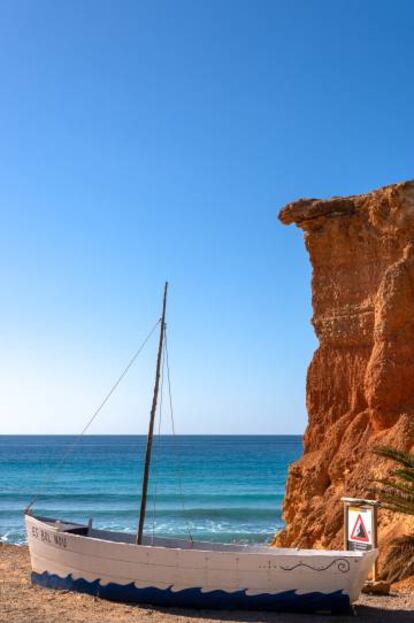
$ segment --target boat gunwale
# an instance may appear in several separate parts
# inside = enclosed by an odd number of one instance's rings
[[[36,516],[29,512],[24,515],[63,535],[69,535],[78,539],[86,539],[92,542],[98,541],[104,543],[150,550],[177,551],[224,554],[271,556],[301,556],[308,557],[312,556],[350,558],[363,559],[379,550],[375,548],[367,551],[349,550],[326,550],[291,548],[280,548],[264,545],[236,544],[228,544],[217,542],[208,542],[194,541],[194,546],[188,545],[189,541],[182,539],[168,539],[168,537],[156,537],[158,541],[169,541],[186,543],[186,547],[164,545],[160,544],[137,544],[133,542],[119,541],[86,534],[77,534],[61,528],[48,522],[71,525],[75,527],[84,528],[89,525],[43,516]],[[97,529],[97,531],[123,536],[128,536],[132,533]],[[230,549],[212,549],[211,546],[223,546]],[[244,549],[231,549],[232,546]],[[204,548],[196,547],[203,544]]]

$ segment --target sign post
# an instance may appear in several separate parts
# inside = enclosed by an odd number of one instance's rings
[[[342,500],[344,504],[344,549],[353,551],[357,550],[364,551],[376,548],[378,544],[377,527],[377,513],[380,503],[376,500],[370,500],[364,499],[343,497]],[[373,569],[372,578],[374,584],[377,580],[377,565],[375,561]]]

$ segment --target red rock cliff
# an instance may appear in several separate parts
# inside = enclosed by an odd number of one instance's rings
[[[374,456],[371,451],[373,445],[388,444],[407,450],[414,448],[414,181],[389,186],[364,195],[325,200],[303,199],[288,205],[280,212],[279,219],[286,225],[294,223],[302,229],[313,270],[312,283],[313,326],[320,343],[307,372],[307,406],[309,421],[305,435],[303,457],[290,467],[283,510],[286,527],[275,539],[277,545],[336,548],[342,546],[343,524],[341,496],[367,497],[371,480],[390,470],[390,463]],[[414,519],[380,510],[380,541],[386,546],[392,537],[414,529]]]

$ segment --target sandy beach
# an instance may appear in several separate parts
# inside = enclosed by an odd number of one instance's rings
[[[27,547],[2,544],[0,548],[0,623],[84,623],[103,623],[139,621],[143,623],[189,623],[219,621],[280,623],[315,623],[333,620],[337,622],[356,620],[351,616],[326,616],[274,613],[226,611],[177,610],[170,610],[148,606],[138,607],[104,601],[90,596],[41,588],[31,585],[29,553]],[[356,615],[361,622],[383,623],[412,623],[414,619],[414,593],[402,584],[387,597],[362,595],[355,608]]]

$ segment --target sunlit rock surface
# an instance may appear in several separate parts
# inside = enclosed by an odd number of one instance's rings
[[[369,497],[372,479],[383,475],[392,468],[390,463],[373,455],[370,448],[378,444],[393,445],[402,449],[414,449],[414,180],[385,187],[364,195],[326,199],[301,199],[280,210],[279,219],[286,225],[295,224],[302,230],[312,266],[312,286],[313,324],[319,343],[307,372],[307,406],[309,421],[305,436],[303,457],[290,468],[284,505],[285,530],[276,537],[275,544],[282,546],[341,548],[343,541],[343,522],[341,496]],[[414,519],[380,510],[380,541],[383,545],[382,558],[392,537],[414,529]]]

